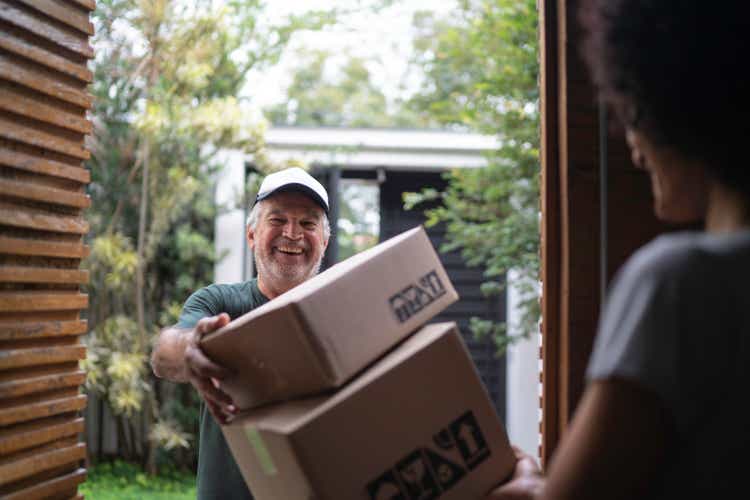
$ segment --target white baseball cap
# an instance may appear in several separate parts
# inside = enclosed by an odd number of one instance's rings
[[[256,198],[255,203],[267,198],[277,193],[287,191],[296,191],[307,195],[320,205],[324,209],[326,213],[329,211],[328,196],[326,190],[323,185],[301,168],[293,167],[267,175],[262,182]]]

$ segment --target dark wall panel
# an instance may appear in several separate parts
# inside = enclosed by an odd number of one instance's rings
[[[468,327],[469,319],[473,316],[500,321],[505,319],[506,304],[504,294],[489,299],[484,297],[479,290],[480,284],[484,281],[481,268],[468,268],[459,252],[439,253],[440,258],[461,299],[435,318],[432,322],[451,321],[457,322],[485,385],[501,418],[505,418],[505,357],[496,357],[494,343],[489,339],[475,340]],[[425,222],[423,210],[404,211],[403,207],[402,192],[418,191],[425,187],[443,188],[445,183],[440,174],[431,172],[427,173],[410,172],[406,173],[388,172],[384,183],[380,184],[380,204],[381,210],[380,237],[382,241]],[[441,226],[426,228],[431,241],[438,250],[445,237],[445,229]]]

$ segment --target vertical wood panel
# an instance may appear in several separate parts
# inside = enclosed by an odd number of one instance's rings
[[[540,50],[541,150],[542,171],[540,176],[541,230],[540,250],[542,290],[541,299],[542,319],[540,325],[542,339],[540,353],[542,360],[542,371],[540,379],[542,386],[540,431],[542,438],[539,453],[544,466],[559,438],[557,421],[558,409],[558,348],[559,336],[555,334],[559,329],[561,312],[559,291],[561,276],[561,210],[559,196],[558,149],[559,140],[558,121],[558,17],[556,0],[539,0]]]
[[[583,390],[585,369],[595,334],[599,305],[599,218],[600,214],[598,156],[598,111],[595,95],[579,53],[580,34],[576,20],[577,2],[573,0],[544,0],[540,6],[543,10],[542,43],[542,83],[543,142],[545,150],[542,156],[543,180],[543,204],[542,306],[544,317],[542,325],[543,386],[542,459],[548,461],[568,424]]]
[[[78,441],[84,425],[81,413],[87,398],[79,393],[85,376],[77,367],[86,352],[78,337],[86,332],[86,324],[79,312],[88,305],[88,297],[79,290],[88,280],[88,272],[79,270],[80,260],[89,253],[82,236],[89,230],[82,211],[91,204],[84,188],[91,178],[81,162],[90,156],[84,145],[84,135],[93,130],[85,112],[93,101],[86,88],[93,78],[85,63],[93,54],[88,40],[94,29],[88,18],[94,4],[88,0],[0,0],[0,117],[0,498],[77,498],[77,487],[85,478],[85,444]]]
[[[600,305],[600,221],[601,217],[599,159],[599,113],[596,94],[580,55],[581,32],[577,20],[577,0],[539,0],[540,13],[542,141],[542,330],[543,344],[540,354],[542,358],[542,447],[539,453],[544,463],[549,460],[566,429],[584,389],[586,368],[595,337]],[[610,127],[607,137],[608,200],[607,280],[611,279],[617,270],[636,249],[667,228],[656,220],[652,212],[648,175],[633,169],[621,131]]]

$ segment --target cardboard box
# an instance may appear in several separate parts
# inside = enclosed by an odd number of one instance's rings
[[[251,491],[258,500],[427,499],[479,500],[494,487],[510,476],[516,460],[505,433],[454,323],[440,323],[426,326],[333,395],[289,402],[257,409],[237,417],[222,429],[234,456]]]
[[[237,375],[222,382],[222,387],[233,399],[236,406],[243,409],[323,392],[340,386],[457,299],[457,294],[423,228],[418,226],[336,265],[202,339],[201,347],[211,359],[234,370]]]

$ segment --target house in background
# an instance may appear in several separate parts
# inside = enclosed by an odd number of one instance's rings
[[[403,193],[418,191],[426,187],[441,189],[447,185],[441,174],[451,168],[483,168],[486,164],[485,153],[498,147],[497,138],[475,134],[441,131],[289,127],[270,128],[266,135],[267,153],[275,161],[298,160],[308,165],[311,172],[328,188],[331,204],[330,214],[332,233],[324,263],[326,268],[352,253],[352,247],[384,240],[424,222],[423,208],[408,211],[403,208]],[[475,340],[467,326],[472,315],[497,321],[508,319],[513,323],[517,298],[510,282],[509,293],[487,299],[480,291],[483,269],[467,267],[459,252],[440,253],[440,257],[461,299],[433,321],[454,321],[459,325],[476,365],[500,416],[506,424],[511,440],[533,455],[537,455],[539,440],[539,350],[538,336],[512,346],[505,356],[498,358],[490,339]],[[226,255],[215,267],[215,281],[234,282],[251,278],[254,274],[253,262],[245,240],[245,224],[248,208],[233,208],[217,217],[215,235],[216,253]],[[219,205],[231,205],[253,170],[253,159],[237,152],[226,152],[223,161],[224,167],[217,181],[216,200]],[[435,248],[439,249],[445,238],[445,228],[438,226],[426,229]],[[353,222],[366,227],[365,231],[347,235],[347,225]],[[351,221],[350,205],[359,205],[359,215],[368,220]]]

